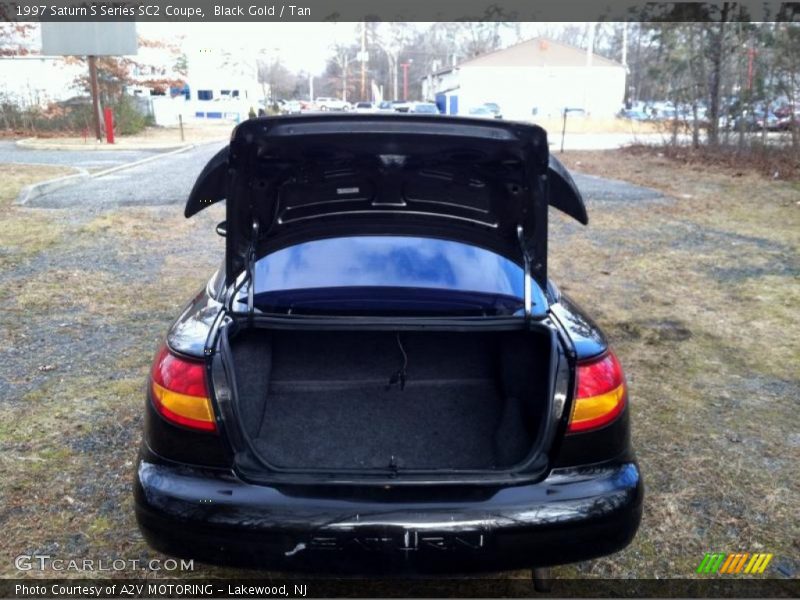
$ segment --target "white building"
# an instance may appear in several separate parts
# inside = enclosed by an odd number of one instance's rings
[[[612,116],[618,111],[624,101],[626,69],[622,64],[582,49],[544,38],[536,38],[465,61],[453,67],[430,74],[423,81],[423,97],[437,102],[441,110],[449,114],[469,115],[469,110],[490,101],[499,105],[504,118],[522,120],[552,117],[561,114],[564,108],[582,109],[592,116]]]
[[[263,104],[264,90],[258,82],[257,66],[255,56],[251,58],[247,50],[200,45],[196,42],[185,45],[188,64],[188,83],[190,90],[190,116],[200,119],[223,119],[237,121],[246,119],[251,109],[257,111]]]

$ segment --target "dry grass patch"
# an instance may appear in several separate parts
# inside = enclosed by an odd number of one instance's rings
[[[591,225],[564,241],[555,236],[551,261],[553,277],[593,315],[608,334],[625,367],[631,389],[634,443],[645,477],[647,492],[643,525],[633,544],[619,555],[564,570],[592,576],[625,576],[690,577],[705,551],[764,551],[776,553],[777,562],[797,570],[798,529],[793,507],[800,504],[800,486],[794,473],[800,450],[791,441],[800,431],[795,406],[800,388],[796,365],[800,363],[800,325],[796,317],[800,299],[800,198],[794,184],[771,180],[751,172],[735,174],[724,167],[681,165],[655,153],[632,157],[624,152],[567,152],[563,159],[572,169],[659,189],[673,198],[665,203],[607,202],[589,206]]]
[[[73,169],[64,167],[10,164],[0,164],[0,220],[4,224],[0,230],[0,266],[8,265],[41,251],[59,240],[64,230],[64,225],[53,212],[39,209],[30,209],[13,205],[14,201],[25,186],[75,173]]]
[[[569,113],[566,128],[567,134],[583,133],[594,134],[620,133],[625,134],[645,134],[664,133],[663,125],[655,122],[639,121],[615,118],[600,118],[581,116]],[[560,140],[563,123],[563,116],[538,119],[534,117],[530,120],[539,125],[549,132],[551,140]]]

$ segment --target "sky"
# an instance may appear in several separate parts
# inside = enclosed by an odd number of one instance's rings
[[[256,23],[137,23],[138,32],[142,37],[171,40],[184,35],[183,45],[187,54],[202,49],[225,50],[248,57],[256,57],[261,51],[268,57],[276,57],[291,71],[305,71],[317,74],[323,72],[332,47],[338,43],[350,44],[360,39],[355,30],[359,24],[354,22]],[[521,28],[524,37],[534,37],[537,27],[553,24],[541,23],[522,23]],[[428,23],[411,23],[412,26],[425,27]],[[514,40],[504,40],[504,45],[511,44]]]
[[[184,44],[187,54],[202,47],[217,50],[225,49],[235,53],[241,52],[254,57],[262,50],[269,57],[275,56],[291,71],[303,70],[318,73],[323,71],[332,46],[338,43],[351,43],[358,38],[355,32],[357,23],[240,23],[181,23],[177,32],[175,23],[137,23],[138,31],[142,37],[170,40],[179,35],[185,36]]]

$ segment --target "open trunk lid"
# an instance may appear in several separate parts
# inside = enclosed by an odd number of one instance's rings
[[[260,257],[282,248],[310,240],[353,235],[407,235],[448,239],[486,248],[522,265],[543,290],[547,283],[547,207],[551,204],[585,224],[589,222],[581,195],[565,168],[549,154],[546,132],[538,126],[520,123],[419,115],[306,115],[300,116],[252,119],[241,124],[233,132],[230,145],[218,153],[203,169],[186,203],[185,214],[188,218],[219,200],[226,199],[226,278],[229,285]]]

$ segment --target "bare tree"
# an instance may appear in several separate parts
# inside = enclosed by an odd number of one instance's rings
[[[297,76],[291,72],[278,60],[268,61],[264,59],[257,60],[258,78],[258,82],[263,86],[267,86],[269,90],[269,100],[274,101],[281,98],[285,98],[293,96],[297,83]]]

